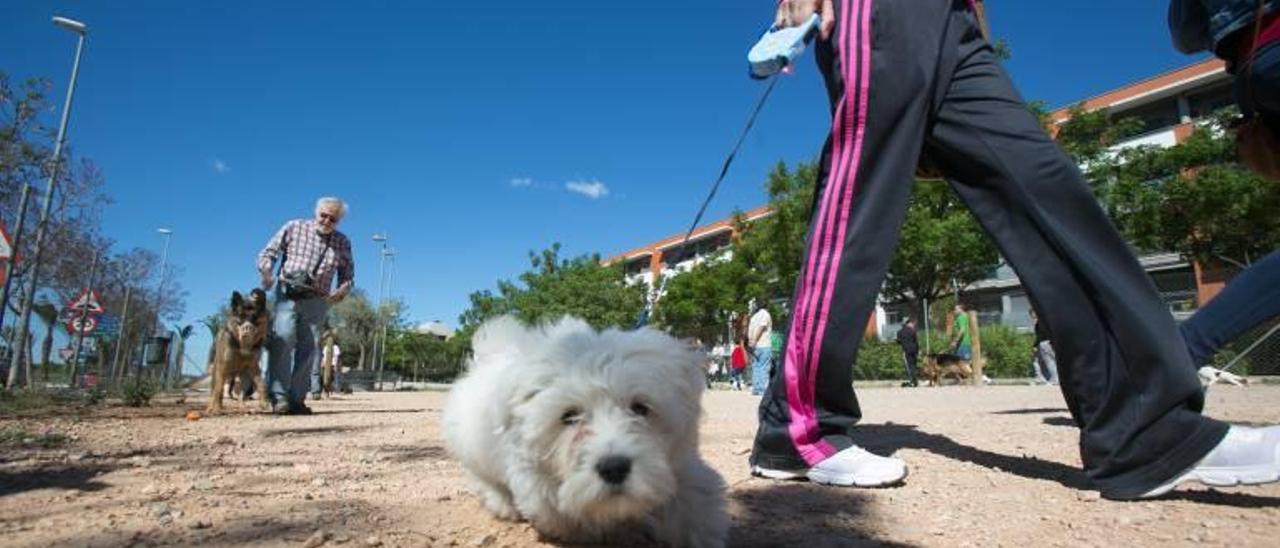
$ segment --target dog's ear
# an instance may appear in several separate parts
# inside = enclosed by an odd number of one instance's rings
[[[230,307],[233,312],[239,311],[243,304],[244,300],[242,295],[237,291],[233,291],[230,301]]]
[[[259,310],[264,310],[266,303],[266,296],[265,291],[259,288],[255,288],[250,293],[251,300],[255,303]]]

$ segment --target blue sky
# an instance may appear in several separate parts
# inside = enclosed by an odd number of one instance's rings
[[[357,283],[375,294],[379,256],[370,235],[386,231],[398,253],[393,292],[406,301],[413,321],[440,320],[454,326],[469,294],[526,269],[527,253],[560,241],[566,254],[611,254],[681,231],[690,221],[762,87],[746,78],[745,53],[772,17],[772,2],[358,2],[7,1],[0,23],[0,67],[14,79],[48,76],[60,106],[74,50],[74,37],[48,22],[54,13],[80,19],[90,27],[69,137],[78,151],[101,165],[115,203],[105,214],[105,231],[123,247],[160,247],[157,226],[175,230],[169,260],[185,268],[189,323],[214,311],[230,292],[254,284],[253,257],[282,221],[309,215],[315,197],[334,194],[351,202],[351,214],[340,226],[356,243]],[[1165,2],[1084,0],[1070,3],[989,0],[993,33],[1009,41],[1015,56],[1006,65],[1024,96],[1058,106],[1198,60],[1172,50],[1165,25]],[[820,147],[828,122],[820,80],[808,58],[796,73],[780,83],[710,210],[708,221],[764,203],[763,177],[775,162],[809,160]],[[201,356],[208,341],[196,338],[188,355]]]

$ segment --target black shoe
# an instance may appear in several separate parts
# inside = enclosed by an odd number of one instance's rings
[[[304,404],[299,404],[290,406],[289,405],[288,412],[289,415],[309,415],[313,414],[313,410]]]

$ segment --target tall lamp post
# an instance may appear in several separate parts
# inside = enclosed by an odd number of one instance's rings
[[[386,274],[385,295],[385,300],[391,300],[392,290],[392,283],[394,272],[394,259],[396,252],[392,249],[384,249],[382,253],[382,262],[390,261],[391,265]],[[381,373],[385,366],[386,340],[388,326],[387,321],[383,321],[381,327],[381,335],[380,333],[382,353],[379,358],[378,365],[378,369]]]
[[[38,284],[43,246],[51,209],[52,199],[55,193],[60,166],[60,156],[65,140],[87,29],[86,24],[71,19],[55,16],[51,21],[57,26],[79,35],[74,61],[54,150],[49,168],[50,174],[43,200],[41,214],[36,229],[33,255],[29,278],[22,304],[23,310],[15,340],[21,349],[25,348],[26,340],[29,335],[32,306]],[[11,358],[11,371],[16,371],[21,362],[23,351],[14,351]],[[13,247],[18,250],[20,242],[15,241]],[[12,372],[9,379],[12,386],[14,376]]]
[[[156,228],[156,232],[164,238],[160,269],[160,278],[157,291],[155,315],[152,328],[152,336],[158,336],[162,323],[160,319],[163,308],[167,278],[167,259],[169,247],[173,231],[167,227]],[[163,381],[168,385],[172,373],[167,351],[164,357],[164,368],[162,376]]]
[[[376,303],[375,314],[376,322],[374,336],[371,368],[378,373],[378,378],[380,382],[381,375],[379,355],[379,335],[383,321],[382,318],[382,307],[384,296],[385,264],[386,259],[388,236],[384,233],[377,233],[372,236],[372,240],[381,245],[380,252],[378,294]]]

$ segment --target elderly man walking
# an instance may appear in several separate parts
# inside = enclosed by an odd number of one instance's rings
[[[316,367],[320,356],[318,349],[322,326],[329,306],[342,300],[353,287],[354,266],[350,240],[335,228],[347,212],[347,205],[338,198],[326,197],[316,201],[314,218],[289,221],[275,234],[259,255],[258,264],[262,287],[268,289],[275,285],[276,302],[272,324],[272,336],[268,346],[267,385],[273,412],[277,414],[308,414],[312,411],[305,404],[306,395],[310,387],[312,370]],[[336,272],[338,286],[331,290]]]

